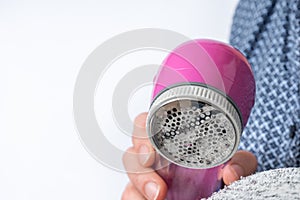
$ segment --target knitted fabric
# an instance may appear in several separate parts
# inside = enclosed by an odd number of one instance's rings
[[[300,167],[300,69],[300,0],[241,0],[237,7],[234,18],[231,31],[230,43],[242,52],[247,58],[253,70],[256,82],[256,101],[249,119],[241,138],[240,149],[248,150],[254,153],[258,159],[258,171],[284,167]]]

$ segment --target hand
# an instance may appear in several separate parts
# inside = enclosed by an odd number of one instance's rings
[[[125,167],[128,172],[128,175],[130,182],[125,189],[122,196],[122,200],[142,200],[146,199],[150,200],[154,199],[159,200],[165,199],[167,192],[167,186],[163,179],[151,168],[155,160],[155,152],[147,136],[145,126],[147,113],[141,113],[135,120],[132,140],[133,146],[126,151],[123,157],[123,162]],[[245,151],[238,151],[224,168],[223,175],[223,182],[227,185],[236,180],[239,180],[241,176],[248,176],[256,171],[257,163],[256,157],[252,153]]]
[[[155,160],[155,152],[147,136],[145,125],[146,121],[147,113],[142,113],[135,119],[132,140],[133,146],[128,149],[125,153],[123,157],[123,162],[129,178],[130,182],[127,186],[122,196],[122,200],[134,200],[155,199],[159,200],[165,198],[167,191],[167,185],[163,180],[151,167]]]

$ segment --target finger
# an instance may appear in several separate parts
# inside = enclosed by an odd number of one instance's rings
[[[146,168],[140,165],[137,153],[134,148],[131,148],[127,150],[128,151],[124,154],[123,159],[124,165],[127,172],[130,180],[137,190],[144,196],[148,199],[154,199],[161,200],[165,198],[167,190],[167,186],[166,184],[160,176],[151,168]]]
[[[145,197],[143,197],[141,193],[139,193],[137,189],[132,185],[134,184],[129,183],[126,187],[122,195],[122,200],[146,200]]]
[[[134,127],[133,131],[132,142],[134,146],[138,146],[141,143],[150,142],[149,139],[148,135],[146,131],[146,125],[147,113],[141,113],[135,118],[134,123]]]
[[[134,128],[132,140],[134,147],[139,154],[139,161],[141,165],[145,167],[149,167],[152,166],[155,160],[155,152],[150,141],[146,132],[146,123],[147,113],[143,113],[139,115],[135,118],[134,124]]]
[[[256,171],[257,165],[257,160],[255,156],[255,155],[250,152],[240,150],[242,151],[238,151],[224,168],[223,175],[223,180],[226,185],[227,185],[235,181],[240,179],[240,177],[244,177],[252,174]]]

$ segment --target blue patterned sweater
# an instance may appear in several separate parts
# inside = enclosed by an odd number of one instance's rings
[[[231,31],[230,43],[242,52],[248,59],[253,69],[256,81],[256,101],[247,125],[244,130],[241,141],[240,148],[251,151],[257,156],[259,164],[258,171],[268,170],[274,168],[300,166],[300,0],[241,0],[236,9]]]

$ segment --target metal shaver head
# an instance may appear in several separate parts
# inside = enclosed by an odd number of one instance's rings
[[[209,40],[194,40],[186,43],[175,49],[166,59],[162,65],[156,77],[152,99],[152,103],[149,112],[147,122],[147,129],[151,142],[159,153],[168,160],[177,165],[188,168],[202,169],[211,168],[223,164],[231,158],[238,148],[243,127],[246,123],[252,107],[254,103],[255,89],[255,84],[253,75],[250,67],[247,61],[241,53],[229,45],[215,41]]]

